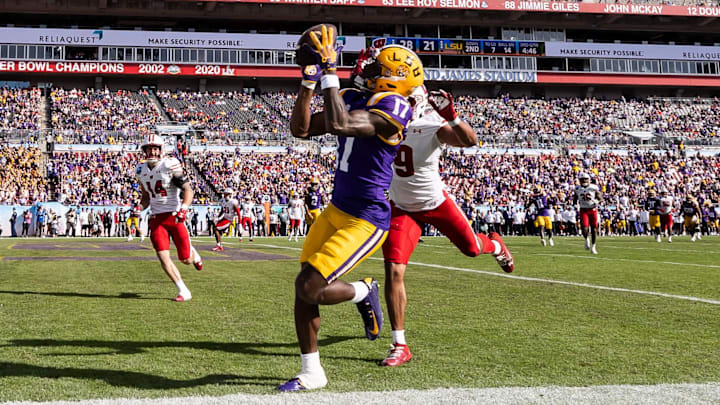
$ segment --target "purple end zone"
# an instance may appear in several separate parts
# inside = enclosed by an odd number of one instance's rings
[[[90,251],[94,250],[117,251],[133,251],[148,250],[148,247],[136,244],[101,243],[94,243],[89,242],[85,243],[59,244],[45,243],[24,243],[15,245],[11,248],[14,250],[22,250],[73,251]]]
[[[81,261],[122,261],[157,260],[151,245],[130,244],[122,243],[105,243],[101,241],[92,242],[56,243],[48,243],[44,241],[40,243],[26,242],[16,244],[11,249],[16,250],[51,251],[84,251],[88,252],[95,251],[147,251],[149,256],[40,256],[4,256],[1,261],[10,261],[14,260],[23,261],[31,260],[58,261],[76,260]],[[276,254],[270,254],[237,248],[232,248],[219,253],[210,252],[202,249],[198,249],[205,262],[220,261],[249,261],[294,259],[294,257]]]

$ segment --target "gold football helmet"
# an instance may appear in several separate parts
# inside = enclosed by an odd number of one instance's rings
[[[363,86],[374,93],[389,91],[395,92],[407,97],[412,93],[415,88],[422,85],[424,81],[424,72],[422,63],[417,55],[411,50],[399,45],[387,45],[377,51],[372,60],[364,66],[363,71],[361,75],[365,82]]]

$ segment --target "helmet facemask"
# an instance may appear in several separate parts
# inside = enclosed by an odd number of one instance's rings
[[[147,163],[151,166],[155,165],[159,162],[162,157],[163,149],[162,151],[162,146],[156,145],[143,145],[142,149],[145,155],[145,159]]]

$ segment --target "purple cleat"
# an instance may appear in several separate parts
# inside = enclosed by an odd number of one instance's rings
[[[378,338],[383,324],[383,315],[381,305],[379,300],[378,285],[377,281],[372,278],[366,278],[362,280],[369,287],[369,294],[360,302],[356,304],[359,311],[363,319],[366,335],[369,340],[374,340]]]
[[[278,386],[278,390],[281,392],[292,392],[296,391],[307,390],[307,388],[301,383],[300,379],[296,377],[291,379],[284,383]]]

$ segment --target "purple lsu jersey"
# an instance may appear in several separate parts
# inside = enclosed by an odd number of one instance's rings
[[[537,195],[533,197],[531,204],[535,205],[537,212],[537,216],[549,216],[550,214],[548,202],[546,197]]]
[[[337,162],[331,203],[345,213],[363,219],[384,230],[388,230],[390,221],[390,206],[386,196],[393,176],[392,163],[395,157],[406,126],[412,115],[412,107],[404,97],[394,92],[366,93],[356,89],[343,89],[340,93],[349,111],[361,109],[380,115],[397,127],[398,132],[401,136],[399,140],[390,141],[378,135],[365,138],[338,136]]]
[[[305,203],[308,207],[308,209],[312,210],[319,209],[323,203],[322,194],[318,191],[308,191],[305,197]]]

